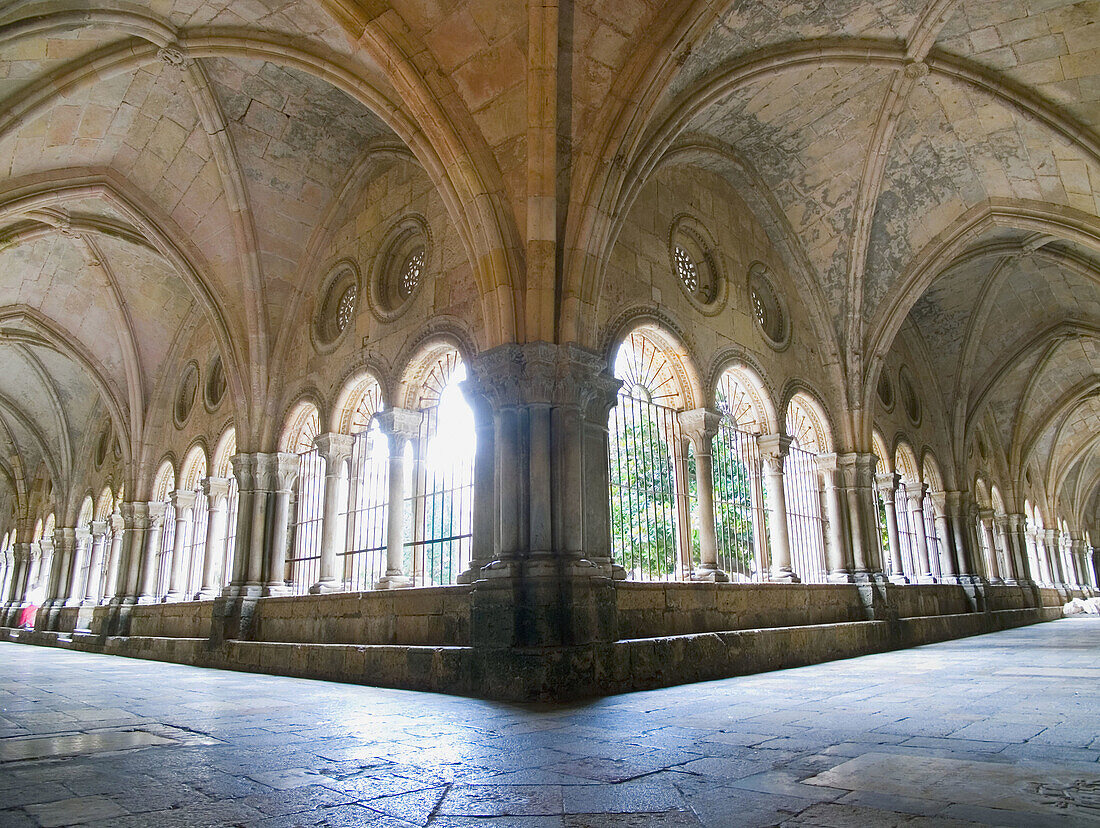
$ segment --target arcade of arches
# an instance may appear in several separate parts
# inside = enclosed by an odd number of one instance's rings
[[[1100,9],[1098,3],[929,0],[536,2],[363,0],[26,1],[0,7],[0,621],[15,640],[207,664],[498,696],[572,695],[674,683],[958,636],[1056,617],[1069,597],[1096,595],[1100,514]]]

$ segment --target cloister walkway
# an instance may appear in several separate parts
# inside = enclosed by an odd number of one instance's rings
[[[195,826],[422,826],[497,825],[521,828],[600,826],[899,825],[1079,825],[1100,823],[1100,618],[1076,618],[901,651],[771,673],[607,698],[585,704],[522,706],[420,693],[213,670],[0,642],[0,825]]]

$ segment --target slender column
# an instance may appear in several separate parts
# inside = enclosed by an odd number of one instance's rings
[[[291,591],[286,585],[286,556],[289,533],[290,513],[290,500],[293,488],[298,476],[300,458],[294,454],[281,452],[273,455],[269,455],[271,466],[271,483],[274,489],[274,507],[272,519],[271,547],[268,551],[267,579],[263,592],[264,596],[284,595]]]
[[[100,600],[113,598],[117,589],[123,547],[124,529],[125,523],[120,513],[116,511],[110,516],[111,539],[109,556],[105,568],[105,573],[103,589]]]
[[[65,606],[78,606],[82,603],[84,587],[82,576],[83,572],[83,563],[84,557],[89,551],[91,536],[87,529],[81,527],[74,530],[72,551],[67,582],[67,592]]]
[[[1000,564],[997,545],[994,530],[994,514],[991,509],[981,511],[978,516],[979,524],[984,542],[989,570],[990,581],[995,584],[1003,583],[1004,579]]]
[[[941,575],[945,582],[956,582],[958,574],[955,563],[952,534],[947,515],[946,493],[929,491],[927,496],[932,499],[935,531],[939,541]]]
[[[1063,570],[1061,552],[1059,543],[1060,533],[1057,529],[1051,528],[1045,530],[1043,538],[1039,539],[1044,545],[1048,560],[1053,583],[1057,585],[1067,585],[1068,581],[1067,577]]]
[[[906,493],[910,515],[910,523],[913,529],[916,540],[919,571],[916,578],[917,583],[924,584],[936,583],[936,579],[933,575],[931,567],[930,554],[924,515],[924,499],[927,495],[927,485],[919,482],[908,482],[906,489]]]
[[[1100,547],[1094,547],[1088,552],[1091,562],[1091,583],[1094,588],[1100,590]]]
[[[125,535],[122,546],[124,556],[120,563],[116,595],[112,598],[112,603],[127,604],[135,603],[139,594],[144,537],[150,527],[148,503],[132,502],[120,504],[119,509],[125,528]]]
[[[208,600],[217,597],[221,580],[220,564],[224,557],[227,540],[228,514],[228,494],[230,483],[229,478],[207,477],[202,482],[203,493],[206,497],[208,513],[207,532],[203,563],[202,580],[199,592],[194,596],[196,600]]]
[[[876,476],[878,490],[883,500],[890,550],[892,574],[889,579],[895,584],[906,584],[910,582],[904,571],[898,524],[896,496],[901,477],[895,473],[881,473]]]
[[[317,436],[314,444],[326,464],[326,472],[323,502],[323,514],[320,569],[318,581],[310,587],[309,591],[314,594],[339,591],[343,588],[342,579],[337,577],[337,542],[346,535],[339,525],[339,515],[341,488],[340,483],[345,465],[351,456],[354,437],[338,433],[326,433]]]
[[[1088,586],[1088,580],[1085,571],[1083,551],[1084,546],[1084,542],[1082,538],[1071,535],[1069,539],[1069,560],[1073,568],[1072,573],[1068,573],[1072,585],[1080,588],[1084,588]]]
[[[193,528],[193,510],[198,495],[193,491],[177,490],[171,496],[174,509],[175,531],[169,567],[169,585],[167,593],[164,597],[164,602],[176,602],[186,599],[183,593],[184,585],[184,572],[190,544],[190,535]]]
[[[827,527],[826,542],[826,559],[829,581],[836,583],[849,583],[853,581],[853,563],[850,544],[847,543],[847,525],[842,486],[841,474],[838,463],[838,456],[835,453],[816,457],[816,464],[823,491]]]
[[[64,561],[57,547],[57,529],[52,537],[43,537],[39,542],[41,553],[38,581],[42,585],[44,590],[42,606],[46,608],[59,598],[60,584],[63,578],[62,570]]]
[[[145,541],[140,563],[140,579],[137,592],[137,603],[142,604],[156,603],[157,573],[157,560],[163,529],[163,523],[166,515],[167,503],[147,503],[148,524],[145,534]]]
[[[421,412],[391,407],[375,416],[380,429],[387,437],[389,444],[388,499],[386,513],[386,573],[373,585],[377,589],[399,588],[413,586],[413,580],[403,572],[404,528],[407,471],[405,457],[408,441],[416,438],[419,433],[422,416]]]
[[[238,483],[238,509],[237,528],[233,564],[233,571],[230,575],[230,583],[223,594],[227,597],[258,597],[262,588],[259,578],[262,562],[253,566],[254,553],[252,533],[257,500],[264,501],[265,494],[257,498],[255,491],[256,465],[256,454],[237,454],[231,460],[234,475]],[[259,551],[262,555],[262,536]]]
[[[967,525],[968,514],[966,493],[961,491],[944,492],[945,511],[948,518],[948,525],[951,531],[954,575],[958,578],[972,577],[978,573],[973,562],[970,537]]]
[[[1014,586],[1020,579],[1018,565],[1009,531],[1008,515],[998,514],[993,517],[993,523],[995,531],[994,535],[997,545],[997,550],[1001,557],[1001,568],[1003,583]]]
[[[31,556],[30,543],[16,543],[13,547],[13,572],[10,580],[4,602],[6,606],[22,603],[26,596],[27,579],[30,572]]]
[[[100,598],[101,576],[108,525],[106,521],[92,521],[90,525],[91,539],[91,557],[88,572],[87,582],[84,590],[83,603],[87,605],[96,605]]]
[[[839,467],[842,473],[848,507],[849,536],[851,541],[854,570],[857,580],[882,578],[882,567],[878,552],[878,544],[873,541],[873,532],[877,522],[875,517],[872,481],[878,457],[869,453],[849,453],[838,456]]]
[[[788,520],[785,496],[784,465],[791,441],[787,435],[774,434],[759,437],[759,445],[764,467],[764,475],[770,516],[769,527],[771,536],[770,552],[771,562],[769,581],[800,583],[798,575],[793,571],[789,538]]]
[[[692,572],[691,581],[728,582],[730,576],[719,568],[714,504],[713,497],[714,492],[712,451],[713,439],[717,432],[721,419],[721,412],[704,408],[679,413],[682,434],[691,441],[694,451],[697,488],[697,503],[696,520],[699,533],[700,549],[700,565]]]
[[[1006,535],[1016,576],[1017,583],[1023,586],[1029,586],[1034,584],[1034,576],[1031,569],[1027,546],[1026,527],[1026,520],[1025,515],[1018,513],[1005,515]]]

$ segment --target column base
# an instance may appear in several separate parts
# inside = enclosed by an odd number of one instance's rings
[[[413,579],[404,575],[391,575],[387,574],[374,583],[374,589],[390,589],[409,588],[413,586]]]
[[[827,583],[842,584],[847,584],[854,583],[855,579],[852,573],[847,570],[838,570],[827,574]]]
[[[725,572],[717,568],[709,569],[711,568],[701,569],[694,570],[689,579],[694,582],[726,583],[730,582],[730,576]]]
[[[199,601],[216,599],[219,595],[219,590],[216,588],[207,588],[205,589],[200,589],[194,596],[194,600]]]
[[[160,603],[160,599],[155,596],[144,595],[142,596],[138,596],[135,603],[139,605],[150,605]]]
[[[906,576],[902,574],[898,574],[889,576],[889,582],[896,585],[906,585],[910,584],[910,579]]]
[[[922,585],[927,585],[936,584],[940,582],[937,578],[931,575],[920,575],[916,577],[916,583]]]
[[[889,582],[887,576],[881,572],[856,572],[853,576],[854,582],[858,584],[884,584]]]
[[[185,596],[178,592],[173,593],[169,592],[162,600],[163,603],[175,603],[185,601]]]
[[[289,587],[282,583],[272,583],[264,586],[261,593],[262,597],[285,597],[293,594],[293,590]]]
[[[311,586],[308,590],[309,594],[329,594],[344,591],[342,582],[335,579],[323,580]]]
[[[777,570],[773,569],[769,573],[767,581],[773,583],[801,583],[799,576],[789,569],[781,569]]]

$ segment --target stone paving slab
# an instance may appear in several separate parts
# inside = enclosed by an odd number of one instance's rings
[[[1100,687],[1093,676],[1100,652],[1100,619],[1078,618],[922,647],[777,672],[632,694],[568,705],[513,705],[448,696],[239,673],[0,643],[0,827],[91,825],[98,828],[360,826],[376,828],[494,828],[682,828],[698,826],[1068,826],[1100,824]],[[94,752],[28,752],[28,746],[61,746],[104,742]]]

